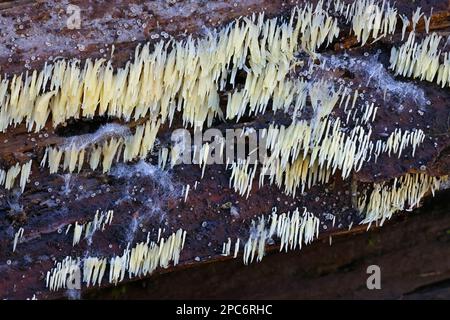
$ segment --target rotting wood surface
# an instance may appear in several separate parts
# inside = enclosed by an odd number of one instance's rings
[[[201,170],[198,166],[179,165],[164,177],[174,185],[167,186],[145,176],[126,178],[84,170],[78,174],[48,174],[48,170],[37,167],[47,145],[57,145],[63,142],[65,137],[93,132],[102,124],[118,120],[97,118],[93,120],[69,121],[66,126],[53,130],[50,123],[39,133],[27,133],[23,125],[9,130],[0,137],[0,163],[3,167],[33,159],[32,175],[24,193],[19,195],[16,191],[0,190],[0,266],[2,273],[0,284],[0,298],[31,298],[35,293],[38,299],[64,297],[65,291],[49,292],[45,287],[45,273],[58,261],[68,255],[77,256],[102,253],[108,256],[121,253],[130,234],[138,241],[144,240],[147,230],[154,235],[160,226],[166,225],[168,234],[180,228],[187,230],[186,249],[182,252],[180,268],[221,260],[222,245],[229,237],[247,239],[251,220],[262,214],[269,214],[272,206],[283,212],[305,206],[325,222],[321,227],[321,238],[327,240],[329,235],[338,234],[347,230],[350,224],[357,226],[362,218],[352,206],[351,181],[335,178],[326,186],[314,186],[303,195],[293,198],[285,195],[275,186],[254,187],[248,200],[239,196],[228,186],[230,173],[224,166],[215,165],[206,167],[205,178],[200,180]],[[57,1],[20,2],[0,3],[0,72],[10,74],[24,72],[27,68],[38,69],[53,58],[109,58],[114,44],[113,64],[121,67],[133,54],[137,43],[160,40],[163,31],[179,40],[189,34],[202,37],[205,27],[218,27],[242,15],[265,11],[267,16],[284,15],[294,4],[290,2],[266,1],[214,2],[156,1],[143,5],[128,1],[89,4],[85,1],[74,1],[82,10],[82,29],[69,31],[66,27],[66,3]],[[402,102],[405,112],[397,112],[398,100],[384,101],[382,93],[376,91],[377,83],[367,83],[367,75],[353,70],[340,70],[338,76],[351,79],[373,94],[378,104],[384,107],[379,112],[374,132],[382,137],[386,127],[388,132],[397,127],[404,129],[421,128],[429,138],[417,151],[415,157],[390,158],[382,155],[376,164],[364,165],[362,170],[351,177],[361,188],[370,183],[394,178],[409,172],[425,171],[431,175],[444,175],[450,173],[450,92],[432,83],[400,79],[406,83],[412,83],[422,90],[430,103],[422,116],[414,100],[406,96]],[[342,54],[344,47],[350,56],[364,60],[380,51],[378,60],[387,68],[391,44],[401,43],[397,34],[359,49],[352,36],[343,36],[327,49],[318,52],[323,55]],[[97,209],[114,209],[114,220],[107,232],[95,233],[92,246],[83,241],[78,246],[72,247],[72,232],[65,236],[65,225],[91,220]],[[412,6],[409,1],[397,1],[399,10],[409,15],[418,4],[426,14],[433,6],[432,30],[446,36],[449,32],[449,4],[444,1],[422,1]],[[246,126],[263,127],[272,119],[280,123],[286,122],[282,115],[268,113],[262,116],[245,119],[238,123],[218,123],[214,126],[222,130]],[[13,233],[21,226],[26,230],[24,238],[12,254]],[[180,194],[182,187],[188,184],[192,187],[196,181],[201,181],[196,190],[191,190],[186,204]],[[170,142],[169,129],[166,125],[157,135],[162,144]],[[338,212],[334,229],[325,218],[327,212]],[[183,126],[180,118],[175,118],[172,129]]]

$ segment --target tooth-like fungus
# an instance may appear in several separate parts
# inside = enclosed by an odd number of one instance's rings
[[[107,260],[106,258],[101,259],[96,257],[89,257],[83,260],[83,281],[87,287],[96,285],[100,286],[104,275],[106,270]]]
[[[250,66],[249,77],[254,85],[263,80],[265,88],[259,104],[264,105],[272,94],[284,94],[284,89],[276,86],[288,73],[290,61],[300,45],[312,53],[325,42],[329,44],[339,33],[337,21],[324,10],[321,2],[315,7],[310,4],[301,9],[296,6],[287,22],[282,19],[265,19],[263,14],[235,22],[219,31],[210,31],[205,39],[195,40],[191,37],[181,41],[158,42],[151,53],[149,44],[136,48],[134,61],[127,63],[125,67],[114,70],[110,61],[87,59],[82,69],[79,61],[60,60],[52,65],[45,65],[41,72],[16,76],[9,80],[5,78],[0,82],[0,130],[5,131],[9,125],[17,125],[25,120],[28,130],[40,131],[50,116],[54,127],[71,118],[91,118],[95,115],[117,117],[127,120],[143,118],[148,114],[160,117],[162,123],[171,123],[176,110],[182,110],[184,124],[200,128],[206,120],[209,126],[216,115],[221,116],[218,91],[225,89],[228,74],[231,67],[230,83],[234,86],[237,70],[248,70],[245,65],[247,58]]]
[[[91,117],[97,114],[131,120],[151,115],[146,125],[136,127],[134,135],[119,136],[86,145],[70,144],[49,148],[46,153],[51,173],[56,173],[63,158],[63,171],[80,171],[87,156],[89,165],[94,171],[101,162],[103,173],[109,172],[114,159],[128,161],[146,156],[153,146],[160,123],[171,122],[175,111],[182,111],[183,124],[201,128],[206,121],[209,126],[215,116],[223,117],[219,105],[219,93],[230,83],[234,89],[228,93],[226,118],[239,120],[244,114],[264,113],[271,100],[272,111],[282,110],[286,112],[293,106],[293,124],[287,128],[268,128],[268,148],[272,155],[261,168],[260,185],[264,182],[264,175],[269,174],[271,183],[275,180],[280,187],[284,176],[286,193],[295,195],[296,186],[311,186],[318,181],[327,182],[330,175],[338,169],[342,171],[343,178],[347,178],[352,170],[359,170],[364,161],[371,158],[374,145],[370,140],[372,132],[361,127],[374,121],[378,106],[366,103],[359,118],[355,107],[358,95],[357,89],[353,95],[345,88],[336,89],[323,79],[309,84],[301,79],[290,80],[287,75],[297,62],[294,55],[300,47],[312,53],[324,43],[329,44],[339,33],[338,22],[323,9],[323,0],[314,7],[312,3],[302,8],[294,7],[289,19],[265,19],[263,14],[246,17],[227,26],[220,31],[210,31],[205,39],[162,42],[156,44],[152,53],[149,44],[136,48],[134,61],[115,71],[110,62],[100,59],[95,61],[87,60],[83,69],[77,61],[59,61],[53,65],[46,65],[40,73],[15,77],[10,81],[3,79],[0,89],[3,117],[3,131],[10,124],[17,124],[25,120],[29,129],[39,130],[51,113],[54,127],[70,118]],[[334,0],[334,9],[351,22],[358,40],[364,45],[370,36],[375,39],[394,32],[397,19],[397,10],[384,0],[380,5],[373,0],[361,0],[348,5]],[[232,163],[233,172],[230,182],[241,195],[248,194],[256,171],[256,166],[247,174],[248,164]],[[344,134],[340,119],[333,120],[329,116],[339,100],[341,105],[345,102],[348,123],[352,113],[357,125],[348,134]],[[165,168],[169,155],[171,166],[176,165],[181,151],[175,147],[171,149],[163,148],[159,150],[159,166]],[[203,178],[210,148],[208,143],[197,150]],[[297,119],[306,104],[309,96],[314,114],[309,122]],[[235,78],[239,70],[246,73],[244,85],[239,89],[235,88]],[[24,100],[40,108],[23,110]],[[389,141],[387,151],[397,150],[396,141]],[[398,155],[409,140],[403,137]],[[442,80],[450,72],[442,67]],[[351,111],[347,111],[352,96]]]
[[[164,169],[166,165],[168,157],[169,152],[168,148],[162,148],[159,150],[158,159],[158,166],[162,169]]]
[[[267,174],[271,185],[274,181],[280,188],[284,186],[285,193],[295,196],[297,187],[301,186],[301,192],[318,182],[327,183],[330,177],[337,169],[341,170],[343,179],[348,177],[352,170],[359,171],[364,163],[374,157],[376,161],[381,153],[395,154],[400,157],[405,148],[412,146],[413,157],[418,146],[423,143],[425,135],[421,129],[405,130],[397,129],[388,137],[387,141],[379,140],[375,142],[370,141],[372,134],[372,129],[366,130],[362,126],[374,121],[377,109],[373,104],[367,105],[363,110],[361,125],[357,125],[346,134],[340,118],[334,119],[330,117],[331,112],[340,99],[342,105],[345,99],[345,109],[347,109],[351,96],[346,90],[335,90],[329,83],[322,81],[316,81],[307,91],[306,95],[310,97],[313,116],[310,121],[302,120],[297,120],[287,127],[270,125],[265,131],[266,139],[266,147],[270,154],[261,167],[259,181],[260,186],[264,185]],[[235,191],[248,197],[256,171],[256,164],[251,167],[247,160],[239,160],[231,164],[232,173],[230,179],[230,187],[233,186]],[[355,106],[358,94],[356,89],[350,110],[356,110]]]
[[[50,173],[56,173],[59,169],[59,164],[63,158],[63,170],[73,173],[77,168],[79,172],[84,164],[84,159],[86,154],[86,150],[90,150],[89,166],[92,170],[96,170],[101,160],[103,173],[108,172],[111,168],[114,159],[121,159],[125,162],[133,160],[137,158],[144,158],[153,148],[160,122],[154,123],[148,120],[144,125],[138,126],[134,135],[128,135],[124,138],[120,136],[111,138],[102,142],[94,139],[88,143],[77,143],[70,140],[65,146],[55,147],[48,147],[48,162]],[[45,166],[45,161],[41,161],[41,166]],[[121,152],[124,145],[123,154]]]
[[[418,44],[415,40],[415,33],[411,32],[406,42],[399,48],[393,47],[391,51],[390,62],[390,69],[394,70],[396,75],[400,75],[405,77],[420,78],[420,80],[425,80],[429,82],[436,82],[443,87],[450,86],[450,59],[447,51],[442,55],[438,48],[443,37],[433,33],[426,37]],[[442,56],[443,58],[443,63],[439,63]]]
[[[24,229],[21,227],[15,234],[14,238],[13,247],[13,252],[15,252],[17,244],[20,242],[23,236]]]
[[[72,246],[78,244],[84,231],[84,239],[91,239],[92,235],[98,230],[104,231],[105,227],[111,224],[114,214],[114,210],[109,210],[106,212],[101,212],[97,210],[94,217],[93,221],[88,222],[84,224],[78,224],[78,222],[75,222],[74,227],[74,232]],[[69,225],[67,229],[67,233],[71,225]]]
[[[59,262],[55,262],[55,267],[47,272],[46,279],[46,287],[51,291],[56,291],[62,288],[66,288],[67,283],[70,281],[74,281],[77,273],[80,269],[80,259],[74,259],[70,257],[66,257],[63,261]]]
[[[5,189],[10,190],[14,185],[16,178],[20,175],[20,187],[22,192],[24,191],[26,184],[31,173],[32,160],[30,160],[21,166],[18,162],[7,170],[0,169],[0,185],[4,185]]]
[[[359,43],[360,42],[363,46],[371,36],[376,41],[382,37],[385,37],[389,34],[393,34],[395,31],[397,20],[397,9],[391,6],[389,2],[383,1],[380,7],[375,0],[358,0],[349,5],[350,9],[347,16],[347,20],[351,17],[353,30]]]
[[[157,241],[160,243],[150,242],[148,236],[146,242],[137,243],[131,250],[129,248],[125,249],[122,255],[114,257],[110,260],[110,267],[109,282],[116,284],[124,279],[125,271],[128,271],[130,278],[147,275],[151,273],[158,267],[167,268],[171,260],[175,266],[178,264],[181,250],[183,249],[186,236],[186,231],[180,229],[175,233],[174,233],[165,240],[164,237]]]
[[[28,162],[23,165],[22,166],[21,170],[20,183],[21,191],[23,192],[25,188],[27,182],[31,172],[31,168],[32,162],[30,159]]]
[[[146,242],[140,242],[130,249],[128,245],[121,255],[112,257],[109,261],[109,283],[116,285],[123,280],[127,271],[130,278],[148,275],[154,271],[157,267],[167,268],[170,262],[177,266],[179,260],[181,251],[184,247],[187,232],[180,229],[168,237],[167,240],[158,237],[158,242],[150,242],[148,235]],[[92,285],[101,285],[103,277],[106,272],[107,258],[89,257],[83,259],[83,260],[66,257],[62,262],[58,262],[54,268],[47,272],[46,281],[46,287],[52,291],[56,291],[62,288],[66,288],[67,282],[76,276],[76,272],[82,270],[83,274],[82,278],[88,287]]]
[[[140,120],[133,133],[127,126],[114,124],[102,126],[97,133],[65,139],[63,143],[46,148],[40,167],[48,166],[50,173],[81,171],[84,165],[107,174],[115,162],[127,162],[145,158],[153,150],[160,127],[181,117],[183,126],[201,130],[217,119],[238,122],[248,115],[280,111],[288,115],[289,122],[271,123],[263,129],[265,142],[252,150],[245,159],[232,160],[227,158],[227,169],[231,169],[229,184],[239,195],[249,197],[257,172],[259,176],[259,186],[275,183],[285,194],[293,197],[319,183],[326,184],[337,171],[344,180],[374,158],[375,163],[382,153],[400,158],[409,147],[413,157],[426,136],[421,129],[396,129],[384,139],[373,140],[375,119],[379,108],[374,102],[361,101],[365,91],[319,77],[312,81],[294,77],[298,66],[305,66],[298,53],[302,50],[310,55],[311,61],[320,56],[316,51],[331,44],[339,35],[338,17],[345,18],[360,45],[364,45],[395,33],[398,16],[397,9],[386,0],[357,0],[349,4],[342,0],[328,0],[326,10],[322,0],[315,6],[310,4],[292,9],[289,17],[267,19],[263,13],[238,19],[220,30],[208,30],[205,38],[163,41],[155,44],[148,43],[135,49],[134,58],[121,68],[114,68],[111,62],[104,59],[88,60],[84,62],[60,60],[37,71],[0,78],[0,132],[24,123],[28,131],[40,132],[50,120],[54,128],[72,119],[100,117],[116,118],[122,121]],[[127,273],[129,278],[146,276],[158,268],[167,268],[170,264],[177,265],[186,240],[186,231],[179,229],[165,239],[160,227],[156,241],[150,241],[150,232],[146,240],[131,246],[131,241],[120,254],[109,257],[66,258],[47,272],[46,287],[53,292],[62,288],[81,270],[86,287],[101,286],[107,273],[109,284],[115,285],[124,280]],[[417,8],[410,20],[402,14],[402,42],[409,25],[412,30],[406,42],[399,48],[392,47],[389,66],[396,74],[437,83],[443,87],[450,86],[450,53],[438,50],[442,37],[433,33],[416,43],[415,29],[422,15],[428,34],[431,20]],[[261,216],[251,223],[248,239],[243,246],[244,265],[264,259],[266,244],[276,236],[280,239],[280,251],[300,249],[319,237],[320,219],[306,209],[279,214],[275,207],[269,217]],[[362,223],[383,222],[399,210],[413,210],[429,190],[434,193],[448,177],[431,177],[424,173],[412,173],[397,178],[392,182],[374,183],[369,195],[353,196],[351,203],[366,215]],[[97,210],[92,221],[67,225],[66,234],[73,228],[72,246],[78,244],[84,236],[90,243],[94,233],[112,223],[113,211],[101,212]],[[0,185],[10,190],[19,175],[22,193],[31,174],[32,160],[22,165],[18,163],[6,170],[0,170]],[[158,149],[158,166],[163,169],[177,165],[185,151],[183,143],[175,143],[172,147],[164,146]],[[193,162],[199,165],[204,178],[206,165],[212,162],[213,143],[205,143],[193,150]],[[237,237],[232,254],[232,240],[228,237],[222,248],[222,255],[238,257],[241,240]],[[267,155],[260,163],[251,161],[250,155],[263,148]],[[21,227],[14,236],[13,253],[24,234]],[[186,203],[191,187],[188,183],[182,192]],[[226,143],[223,138],[219,145],[221,158]],[[334,114],[337,109],[344,112],[342,119]],[[221,100],[226,97],[225,109],[221,108]],[[245,127],[246,133],[260,128]],[[332,4],[335,15],[330,15],[328,10]],[[336,217],[330,218],[334,227]],[[358,189],[355,181],[352,191]]]
[[[399,158],[405,148],[411,146],[413,156],[417,148],[424,140],[425,136],[422,130],[402,131],[398,128],[390,135],[387,141],[377,140],[375,144],[370,140],[372,132],[370,128],[367,132],[359,125],[346,134],[342,131],[340,119],[335,120],[334,123],[329,119],[319,121],[314,129],[304,121],[299,121],[286,128],[282,125],[279,129],[271,125],[267,132],[267,147],[271,155],[261,168],[260,179],[260,187],[265,183],[265,175],[269,175],[271,185],[274,181],[281,188],[284,184],[286,194],[291,194],[295,197],[295,191],[299,185],[303,193],[306,186],[309,188],[317,182],[326,183],[330,177],[337,169],[341,170],[343,179],[347,178],[352,170],[359,171],[365,161],[369,161],[373,155],[377,159],[381,152],[396,153]],[[241,189],[238,183],[235,190],[247,190],[243,184]],[[291,163],[290,159],[295,159]]]
[[[382,225],[386,219],[390,219],[393,213],[397,211],[405,210],[409,211],[418,206],[421,200],[427,192],[431,191],[433,195],[440,187],[441,183],[448,180],[448,176],[444,176],[439,178],[429,176],[424,173],[418,173],[414,174],[407,174],[395,179],[391,185],[384,182],[374,184],[373,190],[367,198],[366,193],[358,199],[359,210],[367,215],[361,223],[364,224],[368,223],[370,228],[371,223],[381,220],[380,225]]]
[[[412,31],[415,31],[416,29],[417,23],[418,23],[420,19],[424,14],[425,13],[421,12],[421,7],[418,7],[413,14],[412,19]]]
[[[265,243],[275,235],[280,238],[280,252],[284,249],[287,253],[288,249],[293,250],[297,248],[301,249],[303,244],[310,244],[314,239],[318,237],[320,220],[304,208],[303,214],[299,212],[298,208],[291,213],[283,213],[278,216],[276,208],[274,208],[270,217],[266,219],[264,216],[258,217],[258,223],[252,221],[249,238],[244,246],[243,260],[246,265],[253,262],[256,254],[257,261],[261,261],[265,253]]]

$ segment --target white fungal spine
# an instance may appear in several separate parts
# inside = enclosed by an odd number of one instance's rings
[[[412,31],[415,32],[416,30],[417,23],[418,23],[420,19],[424,14],[425,13],[421,12],[421,7],[417,7],[414,13],[413,12],[412,21]]]
[[[240,239],[238,238],[235,244],[235,246],[233,258],[236,258],[238,254],[240,247],[239,248],[240,243]]]
[[[75,222],[74,227],[74,232],[72,245],[74,246],[79,243],[79,242],[81,238],[83,229],[83,225],[79,225],[78,222]]]
[[[352,3],[349,15],[347,19],[351,16],[353,30],[359,42],[363,45],[368,41],[369,37],[372,37],[375,41],[382,37],[384,37],[395,32],[397,20],[397,9],[391,6],[390,3],[383,0],[380,7],[375,0],[360,0]]]
[[[407,28],[410,24],[408,17],[405,15],[400,15],[403,25],[402,28],[402,36],[401,41],[403,41],[406,33]]]
[[[17,244],[21,241],[21,240],[23,236],[24,230],[22,227],[15,233],[13,245],[13,252],[15,252]]]
[[[231,167],[232,173],[230,179],[230,188],[233,183],[234,190],[242,196],[246,195],[247,199],[252,188],[252,183],[255,176],[256,172],[257,165],[255,163],[250,169],[249,167],[250,163],[249,159],[243,161],[239,161],[237,164],[233,163]]]
[[[158,267],[167,268],[172,260],[173,265],[177,265],[179,261],[181,251],[183,248],[186,235],[186,231],[180,229],[166,239],[162,238],[157,242],[159,243],[151,242],[147,236],[147,241],[138,243],[131,250],[127,248],[121,256],[112,257],[110,264],[110,273],[109,282],[116,284],[123,279],[126,271],[128,271],[130,278],[140,276],[144,276],[150,274]]]
[[[229,256],[231,252],[231,244],[232,246],[231,238],[228,238],[227,242],[223,244],[222,255],[223,256]]]
[[[21,191],[23,192],[25,188],[26,184],[31,173],[31,170],[32,160],[29,160],[28,162],[23,165],[22,166],[21,170],[20,183]]]
[[[15,180],[19,174],[21,170],[21,168],[20,164],[17,163],[17,164],[8,169],[8,170],[6,173],[5,185],[4,185],[6,189],[10,189],[13,187]]]
[[[430,16],[427,18],[424,14],[423,18],[425,26],[425,30],[427,34],[429,33],[430,29],[430,25],[433,12],[433,8],[431,8]]]

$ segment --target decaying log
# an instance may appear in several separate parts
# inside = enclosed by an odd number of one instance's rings
[[[9,299],[79,297],[109,297],[115,293],[105,279],[100,289],[83,288],[81,292],[61,290],[49,291],[45,286],[46,272],[67,256],[76,257],[120,255],[127,246],[146,240],[148,231],[155,240],[161,227],[164,238],[181,228],[188,233],[178,266],[157,270],[157,281],[170,285],[168,278],[174,270],[173,277],[192,287],[189,276],[196,272],[202,275],[213,275],[210,285],[215,286],[231,273],[218,274],[215,265],[232,270],[247,268],[236,281],[242,281],[255,271],[255,277],[278,268],[277,258],[283,256],[283,275],[294,263],[308,286],[324,286],[329,279],[322,274],[334,274],[357,287],[363,285],[345,271],[361,258],[369,264],[378,251],[372,250],[365,256],[366,247],[374,236],[378,250],[387,256],[382,262],[387,268],[392,259],[388,250],[396,250],[396,259],[404,252],[411,253],[415,234],[426,231],[426,240],[441,237],[449,222],[448,215],[423,212],[417,217],[410,218],[408,213],[380,228],[373,225],[369,233],[360,234],[368,225],[358,225],[365,217],[357,210],[357,195],[379,183],[413,173],[425,173],[431,176],[441,177],[450,174],[450,90],[433,83],[395,76],[388,68],[391,47],[402,45],[400,20],[395,33],[361,48],[347,26],[328,48],[319,48],[317,60],[333,57],[355,59],[364,66],[358,69],[343,65],[334,69],[318,69],[314,76],[335,77],[361,85],[360,92],[366,91],[380,108],[373,129],[375,139],[386,139],[387,134],[398,128],[405,130],[422,129],[426,137],[413,157],[409,150],[399,158],[381,154],[377,162],[365,163],[359,172],[352,173],[351,179],[343,179],[336,173],[326,185],[316,185],[292,198],[275,185],[259,186],[256,178],[249,198],[241,197],[229,186],[230,172],[224,165],[208,165],[202,180],[202,169],[197,165],[178,165],[167,171],[157,170],[157,151],[153,152],[145,162],[117,163],[108,174],[84,168],[78,173],[49,174],[48,168],[39,166],[48,146],[61,146],[71,137],[94,133],[103,125],[111,123],[127,126],[133,132],[138,125],[144,124],[148,117],[128,122],[115,118],[71,119],[55,128],[50,120],[38,133],[28,132],[24,123],[0,133],[0,164],[3,169],[32,160],[32,172],[23,194],[17,189],[0,191],[0,298]],[[162,39],[182,40],[191,35],[196,38],[204,37],[208,28],[220,28],[242,16],[265,12],[266,17],[287,16],[294,6],[303,2],[254,0],[238,1],[132,1],[92,2],[80,0],[70,3],[81,8],[81,29],[67,29],[67,1],[20,1],[0,2],[0,73],[10,79],[13,75],[42,69],[44,64],[64,59],[111,59],[114,68],[122,67],[133,58],[136,46],[149,42],[154,45]],[[241,249],[236,260],[221,256],[223,245],[228,239],[245,241],[249,238],[251,221],[262,215],[269,215],[274,206],[281,213],[305,207],[320,219],[320,240],[299,252],[275,255],[280,243],[270,244],[266,250],[271,252],[261,263],[243,266]],[[241,296],[230,296],[238,286],[227,286],[211,295],[205,287],[197,294],[186,288],[188,297],[235,298],[287,297],[292,298],[352,297],[373,298],[367,292],[336,289],[340,281],[330,284],[336,295],[292,288],[292,292],[272,291],[277,281],[288,282],[288,277],[275,276],[261,292],[243,292]],[[419,4],[427,16],[433,7],[430,30],[445,36],[449,34],[450,4],[437,0],[413,4],[406,0],[399,0],[396,5],[400,13],[410,16]],[[215,121],[212,126],[218,129],[267,128],[270,121],[289,126],[291,119],[280,112],[268,112],[261,115],[244,117],[239,121]],[[74,224],[91,222],[97,210],[114,210],[114,219],[104,232],[96,232],[91,239],[82,239],[78,245],[72,246]],[[402,284],[397,273],[392,272],[398,288],[383,297],[396,298],[420,286],[448,279],[448,260],[433,263],[433,271],[440,270],[438,275]],[[159,146],[171,146],[170,135],[174,129],[183,127],[181,116],[176,114],[172,126],[164,123],[158,133]],[[163,289],[150,296],[180,298],[184,291],[170,292]],[[406,86],[411,89],[386,96],[381,87],[393,84],[400,91]],[[21,226],[25,231],[13,253],[14,236]],[[412,94],[420,91],[427,102],[421,107]],[[291,78],[298,78],[304,70],[300,65],[293,70]],[[225,110],[227,92],[220,92],[221,108]],[[424,239],[417,250],[427,250],[432,246]],[[418,23],[416,32],[424,37],[424,24]],[[129,297],[142,297],[142,292],[134,287],[133,292]],[[298,60],[305,62],[312,60],[302,51]],[[405,234],[405,243],[388,242]],[[378,82],[370,72],[377,72],[385,83]],[[188,184],[191,188],[187,202],[183,193]],[[446,252],[440,247],[429,260]],[[331,255],[326,261],[318,259],[327,252]],[[330,237],[334,238],[332,248],[326,247]],[[243,87],[242,74],[235,81]],[[342,110],[335,109],[335,116],[342,116]],[[126,274],[124,283],[133,282]],[[347,254],[334,260],[342,251]],[[130,289],[137,284],[124,284]],[[368,73],[365,69],[379,67]],[[331,212],[336,220],[328,219]],[[73,228],[66,234],[68,224]],[[403,263],[414,263],[410,258]],[[313,272],[313,277],[302,276]]]

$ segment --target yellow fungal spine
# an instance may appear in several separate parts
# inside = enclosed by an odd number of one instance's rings
[[[361,223],[368,223],[370,228],[371,223],[380,220],[381,226],[387,218],[389,220],[394,212],[402,210],[411,210],[419,205],[420,202],[427,192],[434,192],[439,189],[441,183],[448,180],[448,176],[444,176],[439,178],[430,176],[424,173],[416,173],[414,174],[407,174],[395,179],[392,185],[384,183],[377,183],[373,185],[373,190],[368,197],[365,193],[358,200],[360,211],[365,213],[366,217]]]

